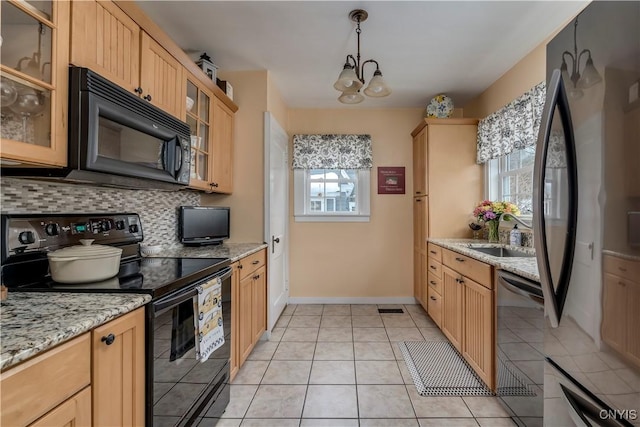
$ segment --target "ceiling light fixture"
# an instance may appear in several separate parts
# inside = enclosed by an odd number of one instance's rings
[[[369,59],[360,64],[360,33],[361,35],[360,23],[366,21],[368,14],[365,10],[357,9],[349,12],[349,17],[352,21],[357,23],[356,33],[357,35],[357,54],[355,58],[352,54],[347,55],[343,69],[334,85],[335,89],[342,92],[341,96],[337,99],[342,103],[347,104],[356,104],[364,101],[364,96],[360,93],[360,89],[364,86],[365,81],[364,76],[364,65],[368,63],[375,63],[376,69],[368,85],[364,90],[365,95],[372,97],[384,97],[390,94],[391,90],[384,81],[377,60]]]
[[[578,18],[575,19],[574,26],[574,52],[564,51],[562,55],[562,60],[561,71],[563,78],[567,84],[570,80],[573,84],[573,87],[569,89],[568,93],[571,98],[576,99],[580,99],[584,94],[582,89],[586,89],[600,82],[602,78],[595,67],[591,57],[591,53],[589,49],[583,49],[578,56],[577,41],[577,34]],[[582,77],[579,71],[580,63],[583,54],[588,54],[584,70],[583,69]],[[567,63],[565,60],[565,55],[571,57],[572,71],[569,75]]]

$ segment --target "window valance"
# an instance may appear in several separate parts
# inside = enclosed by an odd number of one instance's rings
[[[293,169],[372,169],[372,147],[370,135],[345,134],[300,134],[293,137]]]
[[[477,163],[484,163],[489,160],[503,156],[520,149],[530,146],[534,146],[536,142],[546,95],[546,85],[543,81],[510,103],[480,121],[478,125],[477,142]]]

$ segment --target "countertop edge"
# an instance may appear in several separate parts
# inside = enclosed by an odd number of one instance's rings
[[[23,362],[49,350],[59,345],[94,329],[114,319],[119,317],[147,304],[151,299],[151,295],[141,294],[104,294],[81,294],[84,295],[92,295],[98,298],[111,296],[112,297],[127,295],[131,299],[119,305],[105,308],[86,316],[84,320],[74,322],[68,326],[60,329],[53,333],[37,340],[27,341],[24,346],[20,346],[20,348],[6,350],[3,342],[0,351],[0,370],[5,371]],[[9,296],[15,298],[19,296],[25,298],[32,297],[39,295],[44,297],[42,293],[30,293],[15,293]],[[48,297],[52,296],[49,292],[45,294]],[[65,294],[68,295],[78,295],[76,294]],[[2,325],[3,329],[7,326]]]
[[[536,257],[529,258],[525,257],[503,258],[496,257],[475,251],[468,246],[471,244],[477,244],[483,247],[503,247],[521,250],[531,250],[531,248],[515,247],[507,245],[470,239],[427,238],[427,241],[443,247],[474,259],[491,265],[499,269],[508,271],[539,283],[540,279],[537,269]]]
[[[228,258],[233,262],[255,253],[263,249],[269,247],[267,243],[248,242],[250,243],[225,243],[215,246],[196,246],[192,247],[186,246],[166,249],[157,254],[151,255],[148,258],[159,257],[183,257],[206,258]]]

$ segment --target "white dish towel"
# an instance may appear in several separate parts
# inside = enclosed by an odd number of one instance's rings
[[[194,312],[198,314],[194,317],[195,329],[196,359],[202,362],[206,361],[214,351],[220,347],[225,343],[224,334],[224,328],[222,314],[222,308],[221,293],[222,281],[218,277],[195,287],[198,291],[198,296],[194,298]]]

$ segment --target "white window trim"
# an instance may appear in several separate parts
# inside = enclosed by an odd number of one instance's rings
[[[357,205],[360,211],[352,213],[342,212],[335,213],[331,212],[317,213],[308,211],[306,202],[309,200],[308,189],[309,187],[307,170],[303,169],[294,169],[294,218],[295,222],[370,222],[370,193],[371,189],[370,180],[371,173],[369,169],[358,170],[357,188]]]
[[[500,173],[501,162],[504,169],[506,169],[505,165],[506,161],[506,155],[504,156],[487,161],[485,165],[485,191],[486,199],[491,200],[503,200],[502,181],[502,176],[516,175],[524,171],[529,170],[533,173],[533,165],[513,170]],[[517,217],[526,220],[533,220],[533,213],[523,213]]]

